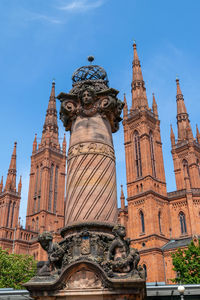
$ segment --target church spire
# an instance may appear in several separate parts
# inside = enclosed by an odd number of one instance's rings
[[[6,183],[5,188],[6,191],[16,191],[16,148],[17,142],[15,142],[14,145],[14,147],[11,159],[10,164],[8,171]]]
[[[177,106],[177,116],[178,134],[178,139],[179,143],[180,141],[188,139],[190,137],[191,139],[192,132],[190,124],[189,118],[184,101],[183,94],[182,94],[178,78],[176,78],[177,92],[176,96]]]
[[[157,104],[156,102],[154,93],[152,94],[153,96],[152,109],[154,114],[157,115],[158,115]]]
[[[126,97],[126,95],[124,92],[124,104],[123,113],[123,117],[124,119],[127,118],[128,113],[128,109]]]
[[[145,84],[143,79],[141,67],[139,58],[138,57],[136,45],[135,40],[133,44],[134,55],[132,67],[132,72],[133,76],[132,81],[131,87],[132,85],[132,104],[131,111],[142,108],[148,108],[148,103],[147,99],[146,92]]]
[[[48,106],[46,113],[45,122],[43,128],[42,137],[40,147],[46,145],[51,145],[49,146],[55,148],[59,149],[60,148],[59,144],[58,135],[57,114],[56,104],[55,91],[55,83],[53,80],[52,85],[52,87],[50,96]]]
[[[121,194],[120,198],[121,204],[121,209],[124,210],[125,208],[125,198],[123,190],[123,185],[121,185]]]

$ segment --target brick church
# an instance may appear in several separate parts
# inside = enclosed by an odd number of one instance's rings
[[[139,249],[141,258],[140,263],[146,269],[147,282],[157,283],[172,283],[171,279],[175,277],[172,267],[171,253],[179,247],[184,248],[191,240],[195,240],[200,233],[200,134],[197,127],[196,138],[194,138],[179,82],[176,78],[177,90],[176,98],[177,106],[177,116],[178,136],[176,140],[171,126],[171,151],[174,164],[174,168],[177,190],[167,193],[160,129],[160,123],[156,101],[154,94],[152,108],[149,107],[139,58],[135,42],[133,46],[134,54],[132,68],[132,104],[129,109],[124,95],[123,123],[127,184],[127,207],[125,203],[125,199],[122,186],[121,190],[121,207],[119,211],[119,220],[127,229],[127,235],[131,240],[132,246]],[[17,189],[16,182],[16,146],[15,142],[5,186],[2,179],[0,185],[0,247],[15,253],[32,254],[36,260],[45,260],[45,254],[37,242],[37,234],[44,231],[53,231],[55,239],[59,240],[59,231],[64,225],[65,188],[66,174],[66,143],[65,135],[61,146],[59,141],[55,92],[55,83],[53,82],[40,143],[38,144],[36,135],[33,142],[26,222],[25,229],[20,225],[19,210],[22,186],[21,177]]]

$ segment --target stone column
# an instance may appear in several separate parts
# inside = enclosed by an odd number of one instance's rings
[[[116,96],[118,91],[111,89],[101,80],[91,80],[89,81],[79,82],[75,84],[73,89],[67,94],[61,93],[58,97],[61,102],[61,118],[66,129],[71,131],[67,163],[67,180],[66,197],[65,220],[65,226],[78,222],[93,222],[116,223],[118,214],[117,207],[116,177],[115,158],[112,137],[112,132],[117,131],[120,119],[120,115],[123,104]]]

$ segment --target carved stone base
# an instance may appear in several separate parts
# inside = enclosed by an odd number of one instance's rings
[[[42,300],[69,299],[79,300],[84,299],[101,300],[99,299],[112,300],[120,299],[133,300],[144,300],[146,296],[145,282],[141,279],[136,280],[131,278],[121,279],[112,279],[108,277],[101,267],[99,267],[96,263],[82,262],[78,263],[73,263],[66,268],[57,278],[53,277],[49,277],[49,279],[42,277],[34,278],[25,285],[30,292],[31,297]]]
[[[38,262],[38,275],[30,280],[25,286],[29,291],[33,298],[44,300],[67,299],[104,299],[111,300],[122,299],[141,300],[145,299],[146,291],[144,274],[144,270],[138,265],[140,257],[137,249],[131,248],[129,239],[125,239],[126,232],[124,226],[111,224],[93,222],[91,223],[79,223],[73,224],[64,228],[61,233],[63,240],[58,243],[53,243],[51,233],[45,232],[40,235],[38,239],[41,245],[48,253],[48,262]]]

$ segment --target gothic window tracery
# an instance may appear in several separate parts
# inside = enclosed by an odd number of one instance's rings
[[[182,212],[179,213],[180,226],[181,230],[181,234],[186,234],[187,232],[186,221],[185,216],[186,215]]]
[[[136,131],[134,132],[134,136],[135,152],[135,159],[136,165],[137,177],[141,177],[142,175],[142,169],[141,156],[140,143],[140,139],[138,131]]]
[[[151,130],[149,134],[150,144],[150,150],[151,158],[152,172],[152,176],[155,177],[156,177],[156,173],[155,160],[154,147],[153,138],[153,134]]]
[[[141,227],[141,232],[144,233],[145,233],[145,228],[144,215],[142,211],[140,211],[139,215],[140,213],[140,217]]]

